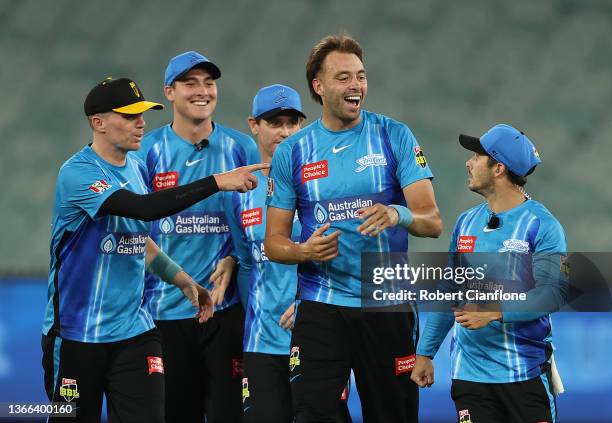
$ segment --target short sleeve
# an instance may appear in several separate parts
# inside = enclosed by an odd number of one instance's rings
[[[60,171],[58,178],[58,183],[60,190],[61,200],[64,205],[78,208],[86,212],[90,218],[95,219],[103,203],[109,198],[111,194],[120,189],[120,187],[110,183],[109,175],[104,172],[101,168],[91,163],[75,163],[64,166]]]
[[[272,160],[272,166],[270,172],[270,177],[268,183],[267,204],[272,207],[280,208],[292,211],[296,209],[296,192],[293,183],[291,163],[291,158],[290,156],[291,150],[287,144],[281,144],[277,149]]]
[[[433,174],[427,161],[424,151],[419,145],[415,137],[407,126],[398,122],[391,122],[388,126],[389,135],[393,151],[398,164],[396,172],[396,176],[402,188],[420,180],[433,178]]]

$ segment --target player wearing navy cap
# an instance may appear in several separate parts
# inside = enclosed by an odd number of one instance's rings
[[[407,252],[409,232],[417,236],[439,237],[442,225],[430,180],[433,176],[421,148],[407,126],[385,116],[361,110],[368,88],[360,44],[348,36],[327,36],[311,50],[306,69],[311,96],[323,106],[322,117],[289,138],[278,147],[273,157],[265,246],[268,259],[288,264],[298,263],[299,307],[291,340],[290,363],[293,406],[297,423],[333,421],[337,407],[337,398],[353,368],[362,404],[364,422],[416,422],[418,417],[418,390],[408,374],[414,358],[416,327],[414,314],[404,309],[393,312],[366,312],[361,309],[361,252]],[[302,226],[301,244],[294,244],[289,237],[296,209]]]
[[[109,78],[94,87],[85,98],[84,109],[93,133],[93,141],[63,164],[58,175],[52,224],[51,261],[48,283],[48,301],[43,328],[43,363],[47,396],[54,402],[73,402],[77,408],[75,422],[100,422],[102,399],[106,395],[109,418],[114,421],[164,422],[163,389],[164,365],[158,333],[143,298],[145,268],[172,283],[187,300],[192,318],[197,313],[200,323],[212,317],[213,305],[209,294],[167,257],[148,236],[151,228],[149,221],[173,214],[221,190],[237,189],[245,191],[256,186],[257,180],[248,172],[267,167],[260,165],[205,177],[188,185],[157,193],[150,193],[146,186],[144,163],[131,152],[139,148],[145,125],[143,111],[164,108],[161,104],[147,101],[137,85],[127,78],[113,79]]]
[[[466,162],[469,189],[483,196],[486,201],[460,215],[453,231],[450,248],[454,262],[461,261],[461,266],[475,267],[484,263],[488,267],[487,277],[495,281],[518,281],[525,283],[526,301],[484,305],[471,302],[458,304],[456,311],[431,313],[417,348],[417,359],[411,378],[421,386],[432,386],[434,379],[433,358],[449,330],[454,326],[451,354],[452,397],[455,402],[459,422],[552,422],[556,421],[555,393],[563,390],[554,365],[550,313],[559,309],[566,301],[568,289],[565,235],[560,223],[543,205],[531,199],[524,190],[526,178],[541,161],[532,141],[523,133],[508,125],[501,124],[493,127],[480,138],[463,135],[459,137],[461,145],[475,154]],[[440,286],[446,290],[460,290],[459,285],[450,282]],[[492,253],[487,255],[470,253]]]
[[[211,289],[216,311],[214,318],[202,326],[195,324],[190,317],[189,305],[175,288],[162,283],[155,276],[147,277],[146,294],[151,313],[161,333],[166,367],[166,420],[173,422],[201,422],[205,415],[208,423],[241,421],[242,346],[244,314],[235,284],[229,284],[229,275],[235,263],[231,255],[231,240],[221,195],[214,195],[182,212],[154,223],[152,236],[162,249],[187,270],[201,286]],[[211,173],[222,172],[258,161],[257,145],[250,137],[213,121],[213,116],[217,103],[217,80],[221,75],[219,68],[199,52],[189,51],[173,57],[169,62],[164,75],[164,92],[173,109],[173,122],[152,131],[145,136],[140,154],[145,161],[148,173],[147,183],[151,190],[157,191],[189,183]]]

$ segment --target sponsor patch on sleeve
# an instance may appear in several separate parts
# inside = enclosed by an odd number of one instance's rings
[[[159,173],[155,174],[153,182],[153,190],[156,191],[171,188],[178,186],[178,182],[179,176],[178,172],[173,171],[171,172]]]
[[[273,196],[274,190],[274,179],[270,177],[268,177],[267,182],[267,197],[271,198]]]
[[[427,161],[425,156],[424,155],[423,151],[420,146],[416,146],[414,149],[415,154],[415,158],[416,164],[423,168],[427,167]]]
[[[571,268],[570,267],[569,259],[567,255],[561,255],[560,258],[560,271],[567,277],[571,276],[570,275]]]
[[[100,194],[112,187],[113,186],[109,184],[104,180],[99,180],[90,185],[88,189],[98,194]]]

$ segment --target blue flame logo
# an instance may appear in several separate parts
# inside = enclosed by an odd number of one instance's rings
[[[117,246],[117,242],[113,234],[109,234],[104,238],[103,239],[100,244],[100,248],[103,253],[108,254],[113,253]]]
[[[171,218],[167,217],[160,221],[159,226],[160,231],[165,234],[171,233],[174,229],[174,224]]]
[[[314,217],[317,222],[321,224],[325,223],[328,218],[328,214],[324,207],[323,207],[318,203],[317,202],[314,208]]]
[[[257,247],[256,243],[253,243],[252,245],[252,249],[251,251],[252,255],[256,262],[260,262],[261,260],[261,255],[260,251]]]

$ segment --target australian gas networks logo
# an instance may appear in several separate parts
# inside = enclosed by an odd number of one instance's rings
[[[348,220],[358,218],[357,210],[374,205],[373,200],[369,199],[365,200],[360,198],[354,199],[332,201],[324,203],[317,202],[313,209],[314,217],[315,221],[321,224],[328,222]]]
[[[147,236],[146,234],[132,233],[111,233],[104,237],[100,243],[100,249],[102,253],[107,254],[132,255],[140,255],[145,254]]]

